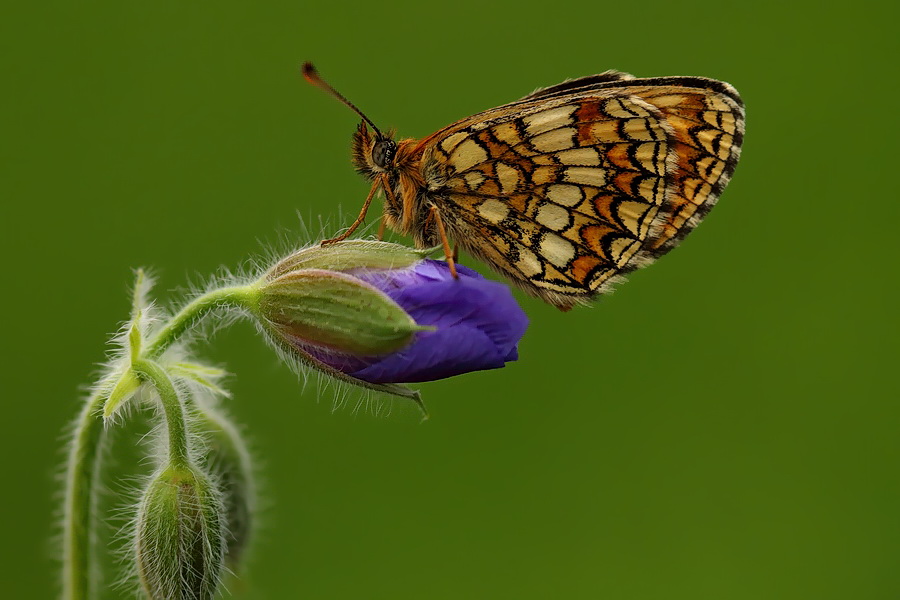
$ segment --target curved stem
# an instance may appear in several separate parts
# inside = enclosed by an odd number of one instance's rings
[[[103,427],[102,410],[110,390],[101,384],[96,392],[87,399],[75,427],[67,463],[65,502],[63,553],[63,599],[68,600],[87,600],[91,598],[92,574],[93,516],[101,454],[100,449],[104,431]],[[208,314],[223,306],[235,306],[249,310],[254,310],[257,295],[254,285],[228,287],[210,291],[189,303],[170,320],[147,345],[141,358],[133,361],[132,368],[142,379],[152,382],[160,396],[168,430],[170,460],[177,464],[186,465],[190,455],[183,407],[171,380],[164,370],[152,360],[161,355],[189,329]]]
[[[250,454],[236,427],[224,416],[205,404],[196,400],[191,404],[207,439],[205,467],[217,475],[229,533],[226,543],[226,563],[234,574],[240,570],[241,559],[246,550],[253,533],[253,525],[256,502],[256,493]]]
[[[142,356],[150,359],[154,359],[162,355],[169,346],[180,338],[184,333],[208,314],[221,307],[228,306],[236,306],[247,309],[252,307],[256,295],[254,286],[250,285],[229,287],[213,290],[193,300],[174,316],[157,334],[148,344]]]
[[[169,463],[179,467],[186,467],[189,463],[189,445],[183,405],[170,378],[163,368],[151,360],[140,359],[133,361],[132,368],[141,379],[148,381],[155,387],[160,397],[164,415],[166,420],[169,445]]]
[[[100,415],[106,394],[95,392],[86,402],[76,426],[68,458],[64,526],[64,588],[63,597],[67,600],[86,600],[90,598],[91,578],[90,554],[93,540],[92,527],[96,481],[99,470],[101,440],[103,435],[103,421]]]

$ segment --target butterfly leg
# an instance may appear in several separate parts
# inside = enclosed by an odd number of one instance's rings
[[[459,249],[457,244],[455,243],[454,242],[453,249],[453,253],[452,255],[454,262],[458,262]]]
[[[386,174],[382,174],[380,179],[382,183],[382,189],[384,190],[387,201],[391,206],[400,206],[395,196],[388,177]],[[383,239],[384,230],[386,225],[384,216],[382,216],[378,231],[377,238],[379,241]]]
[[[345,240],[361,225],[364,220],[369,207],[376,192],[380,184],[380,181],[376,181],[373,185],[366,199],[359,215],[352,225],[343,233],[334,238],[321,241],[322,246],[328,245]]]
[[[431,206],[429,216],[429,218],[433,219],[442,243],[443,248],[445,255],[445,260],[449,267],[451,273],[454,279],[458,278],[457,271],[455,265],[455,258],[454,254],[451,250],[450,246],[440,214],[435,206]]]

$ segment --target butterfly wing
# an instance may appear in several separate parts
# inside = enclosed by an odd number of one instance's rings
[[[693,229],[721,193],[738,160],[743,132],[743,110],[737,93],[725,83],[699,78],[630,79],[626,74],[611,72],[542,89],[517,102],[470,117],[423,140],[422,172],[428,185],[427,199],[438,208],[453,240],[530,291],[563,309],[607,290],[617,277],[662,255]]]

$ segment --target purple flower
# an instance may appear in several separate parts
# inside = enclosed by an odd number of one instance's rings
[[[397,384],[430,381],[472,371],[499,368],[517,358],[517,344],[527,328],[528,320],[505,285],[485,279],[471,269],[458,266],[458,278],[453,277],[446,262],[423,259],[426,252],[382,241],[350,240],[324,247],[320,245],[298,250],[275,263],[252,287],[249,312],[258,319],[261,329],[286,358],[353,384],[419,400],[418,392]]]
[[[479,273],[462,266],[457,266],[458,279],[453,279],[446,262],[426,260],[403,269],[346,271],[383,292],[403,308],[418,325],[433,326],[436,330],[416,332],[412,343],[397,351],[382,356],[362,356],[345,354],[309,347],[304,349],[324,363],[349,376],[371,383],[408,383],[430,381],[473,371],[499,368],[518,358],[517,344],[527,328],[528,319],[505,285],[484,279]]]

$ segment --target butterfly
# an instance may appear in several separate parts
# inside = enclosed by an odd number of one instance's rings
[[[464,118],[423,139],[394,139],[393,132],[383,133],[361,111],[325,82],[309,62],[302,67],[306,80],[329,91],[363,118],[351,141],[354,166],[373,184],[358,218],[343,234],[322,244],[345,240],[362,222],[373,198],[380,189],[384,195],[382,225],[412,237],[418,248],[442,245],[448,262],[454,267],[450,240],[528,292],[565,311],[611,289],[628,272],[651,263],[677,245],[711,209],[731,177],[739,159],[744,131],[744,110],[741,98],[731,85],[712,79],[684,76],[641,78],[613,70],[539,89],[517,101]]]

